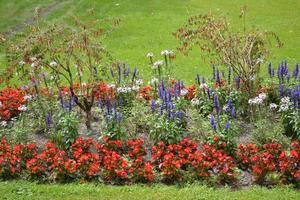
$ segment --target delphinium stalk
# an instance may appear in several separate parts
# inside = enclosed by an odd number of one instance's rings
[[[298,76],[299,72],[299,64],[297,63],[294,70],[293,69],[292,77],[296,80]]]
[[[212,66],[213,71],[212,80],[215,80],[216,78],[216,71],[214,63]]]

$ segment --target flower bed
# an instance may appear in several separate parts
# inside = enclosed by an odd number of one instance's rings
[[[128,184],[136,182],[150,183],[160,181],[167,183],[181,183],[187,181],[195,180],[210,181],[214,180],[218,184],[224,184],[235,185],[239,178],[239,170],[246,170],[250,172],[255,182],[259,184],[274,184],[274,178],[270,180],[269,175],[273,174],[277,175],[276,184],[293,184],[299,187],[300,175],[300,145],[296,142],[292,142],[288,151],[284,151],[280,145],[276,144],[264,144],[262,150],[251,144],[243,145],[239,145],[232,156],[226,154],[226,151],[218,145],[219,139],[215,138],[216,143],[210,144],[205,144],[201,146],[187,138],[176,144],[167,145],[161,142],[150,148],[146,148],[141,139],[129,140],[124,144],[118,140],[110,140],[106,137],[101,143],[97,143],[90,139],[85,140],[79,137],[71,146],[70,151],[63,151],[58,149],[50,142],[45,145],[40,152],[35,144],[18,145],[10,146],[4,137],[0,144],[0,175],[2,179],[23,178],[45,181],[65,181],[78,179],[82,181],[102,180],[107,183],[120,184]],[[150,159],[147,155],[152,155]]]

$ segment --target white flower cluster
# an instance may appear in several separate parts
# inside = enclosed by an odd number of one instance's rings
[[[32,99],[32,96],[30,95],[25,95],[24,98],[25,101],[28,101]]]
[[[18,107],[18,110],[21,111],[26,111],[27,109],[28,108],[24,105],[22,105]]]
[[[7,125],[7,121],[1,121],[0,126],[2,127],[6,127]]]
[[[270,110],[274,111],[275,110],[277,109],[278,105],[274,103],[271,103],[269,106]]]
[[[283,97],[281,100],[280,105],[279,112],[283,112],[288,110],[289,109],[290,99],[289,97]]]
[[[133,91],[137,91],[141,88],[137,85],[133,85],[132,88]]]
[[[153,85],[157,84],[158,83],[158,79],[157,78],[153,78],[150,80],[150,84]]]
[[[108,87],[113,89],[117,86],[115,84],[109,84]]]
[[[159,61],[154,62],[153,66],[152,64],[152,69],[157,69],[163,65],[163,62],[159,60]]]
[[[191,104],[194,106],[196,106],[200,105],[200,100],[196,98],[194,98],[191,100]]]
[[[31,56],[30,61],[33,62],[37,61],[37,58],[36,57],[32,57]]]
[[[147,53],[146,56],[147,58],[151,58],[154,57],[154,54],[151,52]]]
[[[54,61],[52,61],[52,63],[51,61],[49,65],[52,67],[57,67],[59,65]]]
[[[248,102],[250,105],[259,105],[263,104],[263,102],[266,98],[266,94],[264,93],[260,93],[259,96],[249,99]]]
[[[164,56],[170,56],[174,55],[173,51],[169,50],[163,50],[162,52],[161,50],[161,55]]]
[[[209,88],[208,87],[206,83],[205,83],[201,83],[199,87],[201,89]]]
[[[120,93],[129,93],[133,90],[132,89],[131,87],[119,87],[118,89],[117,87],[117,92]]]
[[[180,95],[183,96],[187,95],[188,94],[188,90],[184,88],[183,87],[180,91]]]
[[[135,79],[135,84],[139,86],[141,86],[143,84],[143,80],[141,79],[137,79],[136,81]]]

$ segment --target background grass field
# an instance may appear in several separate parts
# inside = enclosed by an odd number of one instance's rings
[[[215,1],[207,0],[62,0],[58,1],[52,0],[0,0],[0,32],[5,32],[21,24],[32,15],[35,7],[39,6],[46,7],[50,5],[56,4],[45,17],[49,22],[58,21],[68,21],[69,17],[74,15],[84,19],[90,18],[86,11],[92,7],[98,18],[104,21],[119,17],[121,20],[120,25],[104,39],[104,43],[116,59],[124,61],[133,67],[136,66],[146,78],[149,76],[150,69],[145,54],[150,51],[155,53],[157,59],[161,59],[159,54],[161,50],[168,49],[176,50],[177,42],[171,33],[181,26],[190,15],[211,12],[218,14],[224,13],[228,18],[234,29],[242,28],[242,22],[239,18],[240,6],[247,5],[246,22],[247,27],[253,26],[273,31],[278,34],[284,43],[284,47],[280,49],[273,49],[271,59],[275,65],[282,59],[286,59],[293,65],[300,60],[300,17],[299,13],[300,7],[300,0],[213,0]],[[189,82],[193,81],[196,74],[207,75],[210,73],[210,67],[207,61],[201,60],[198,49],[195,49],[188,58],[177,53],[176,67],[175,72],[177,77]],[[3,68],[5,64],[3,56],[0,66]]]

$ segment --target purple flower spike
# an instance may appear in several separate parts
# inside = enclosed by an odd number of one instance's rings
[[[236,81],[236,85],[237,89],[240,89],[240,77],[239,76],[234,80]]]
[[[217,127],[215,121],[214,116],[211,116],[210,119],[210,124],[212,128],[216,131]]]
[[[220,106],[219,102],[218,97],[216,94],[214,97],[214,107],[217,114],[221,113],[220,112]]]
[[[230,125],[228,121],[225,125],[225,130],[228,131],[230,127]]]
[[[211,79],[215,80],[216,78],[216,71],[214,63],[212,66],[213,70],[213,78]]]
[[[112,67],[110,67],[110,72],[112,77],[114,77],[114,73]]]
[[[52,116],[48,113],[47,112],[45,118],[46,126],[47,128],[51,128],[53,123],[52,118]]]
[[[271,61],[268,66],[268,73],[271,78],[272,76],[272,66]]]
[[[231,118],[235,118],[236,114],[236,112],[234,106],[231,110]]]
[[[137,75],[137,68],[134,68],[134,71],[132,77],[132,83],[134,81]]]
[[[156,106],[155,102],[156,101],[152,100],[151,105],[151,113],[154,113]]]
[[[283,98],[284,96],[284,86],[281,84],[280,83],[279,89],[280,97]]]

